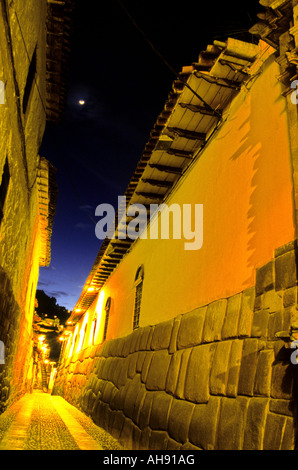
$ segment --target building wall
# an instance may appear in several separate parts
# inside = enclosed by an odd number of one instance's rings
[[[45,108],[40,98],[45,96],[45,88],[46,20],[47,4],[45,0],[37,2],[30,0],[26,2],[18,1],[9,4],[1,0],[0,21],[0,79],[5,83],[5,103],[0,106],[0,182],[3,181],[3,170],[7,157],[10,177],[0,228],[0,300],[1,304],[0,315],[0,337],[5,345],[5,364],[0,366],[0,410],[4,409],[12,401],[26,390],[26,376],[32,353],[32,322],[35,296],[39,267],[40,236],[38,205],[37,173],[39,164],[39,150],[46,122]],[[27,98],[27,107],[23,104]],[[36,63],[34,56],[36,50]]]

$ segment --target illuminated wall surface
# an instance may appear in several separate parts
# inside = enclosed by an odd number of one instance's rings
[[[169,198],[167,204],[204,204],[204,239],[202,248],[197,251],[185,251],[184,240],[138,240],[104,285],[97,299],[79,321],[65,343],[63,359],[57,375],[54,391],[85,411],[96,423],[109,431],[129,449],[293,449],[295,438],[294,397],[293,393],[295,366],[290,360],[289,344],[292,328],[297,320],[297,286],[294,205],[287,100],[277,76],[281,75],[279,66],[272,55],[265,61],[258,76],[249,87],[243,87],[225,112],[226,121]],[[138,297],[136,274],[141,265],[144,270],[140,280],[142,287],[138,327],[133,330],[133,319]]]
[[[5,364],[0,365],[0,412],[31,386],[27,379],[32,373],[32,325],[35,295],[40,265],[44,266],[49,258],[47,235],[48,200],[44,205],[41,201],[41,192],[47,199],[48,193],[48,162],[38,156],[40,145],[45,126],[46,118],[41,96],[45,99],[46,85],[45,59],[46,53],[46,30],[40,25],[45,25],[47,8],[46,2],[28,2],[17,1],[6,10],[5,2],[1,2],[0,21],[0,80],[5,84],[4,101],[0,106],[0,212],[0,338],[5,346]]]

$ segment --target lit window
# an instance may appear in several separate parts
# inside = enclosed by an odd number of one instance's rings
[[[143,285],[144,274],[144,270],[143,266],[142,266],[138,268],[135,278],[134,286],[135,288],[135,299],[134,308],[133,325],[133,329],[135,329],[139,327],[140,310],[141,304],[142,293]]]
[[[3,171],[1,183],[0,188],[0,223],[1,223],[4,213],[4,206],[6,199],[10,178],[10,174],[9,169],[8,160],[6,157],[6,159]]]
[[[109,318],[110,309],[111,305],[111,297],[109,297],[106,302],[105,307],[105,313],[106,311],[105,320],[103,336],[103,341],[105,341],[107,333],[108,324]]]

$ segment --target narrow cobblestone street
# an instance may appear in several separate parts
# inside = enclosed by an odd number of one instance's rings
[[[59,396],[51,396],[50,394],[35,390],[32,394],[28,394],[23,397],[4,413],[0,417],[0,450],[121,450],[122,448],[118,442],[102,429],[95,425],[92,420],[82,413]]]

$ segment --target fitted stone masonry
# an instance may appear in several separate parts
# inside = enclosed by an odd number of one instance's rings
[[[273,260],[257,270],[255,286],[226,299],[221,299],[162,323],[137,329],[128,336],[111,340],[84,350],[60,364],[53,393],[61,395],[92,418],[96,424],[104,428],[129,449],[182,450],[186,449],[251,450],[289,450],[295,448],[296,420],[296,379],[298,368],[289,360],[292,350],[289,346],[295,337],[297,321],[297,276],[296,271],[297,241],[276,250]]]

